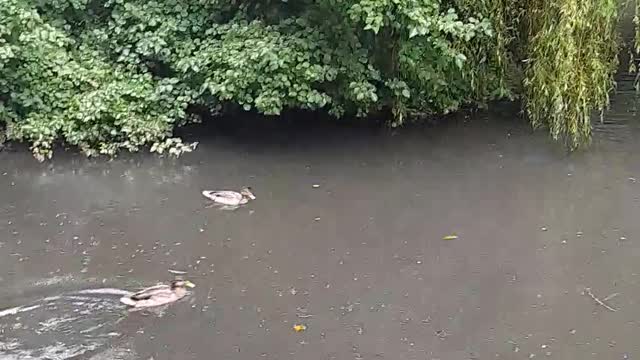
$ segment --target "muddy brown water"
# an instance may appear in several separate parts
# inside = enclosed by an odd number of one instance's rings
[[[51,163],[38,164],[24,151],[0,152],[0,359],[391,359],[630,359],[639,358],[640,298],[640,147],[635,94],[621,90],[603,124],[596,124],[594,147],[569,156],[540,133],[532,133],[513,110],[499,110],[454,119],[442,126],[389,131],[331,126],[311,126],[306,130],[260,129],[195,136],[202,141],[196,151],[177,160],[144,155],[125,156],[112,161],[88,160],[71,152],[59,154]],[[109,288],[134,289],[174,278],[168,270],[184,271],[197,286],[188,298],[159,311],[128,313],[115,296],[78,294],[79,290]],[[235,188],[252,185],[258,200],[233,212],[210,208],[199,191],[210,188]],[[585,287],[600,300],[619,294],[605,301],[615,312],[603,307],[585,293]],[[307,325],[306,331],[294,332],[295,324]],[[458,239],[442,240],[453,233]]]

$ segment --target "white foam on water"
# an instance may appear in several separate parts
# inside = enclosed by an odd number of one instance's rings
[[[41,305],[35,305],[31,306],[20,306],[3,310],[0,311],[0,318],[3,317],[10,315],[14,315],[23,312],[32,310],[41,307]]]
[[[127,296],[133,294],[132,292],[125,290],[113,288],[100,288],[98,289],[93,289],[81,290],[74,293],[79,294],[87,294],[102,295],[106,295]]]

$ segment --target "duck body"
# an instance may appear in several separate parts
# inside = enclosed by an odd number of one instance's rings
[[[135,308],[153,307],[163,305],[174,302],[186,296],[188,292],[187,288],[191,288],[195,286],[194,284],[188,281],[180,280],[174,280],[169,285],[165,284],[161,284],[151,287],[145,289],[135,293],[126,295],[121,298],[120,301],[125,304]]]
[[[232,206],[236,206],[243,205],[256,198],[252,193],[250,188],[245,188],[239,192],[226,190],[218,191],[212,191],[208,190],[202,191],[202,195],[216,203],[223,205]]]

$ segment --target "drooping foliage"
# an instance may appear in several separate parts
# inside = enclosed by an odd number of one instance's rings
[[[635,73],[635,78],[634,87],[637,93],[640,93],[640,69],[638,69],[639,65],[640,57],[640,0],[637,0],[634,4],[634,13],[633,17],[634,31],[634,37],[629,56],[629,67],[628,72],[632,74]]]
[[[327,112],[333,116],[365,116],[377,113],[388,114],[390,124],[398,125],[411,118],[452,112],[465,105],[484,105],[490,100],[520,95],[522,73],[525,77],[526,110],[535,126],[548,126],[554,137],[569,139],[572,145],[589,138],[588,113],[606,104],[617,45],[613,28],[617,13],[613,0],[563,0],[557,3],[537,0],[233,0],[1,0],[0,5],[0,123],[10,139],[28,142],[39,159],[50,157],[56,141],[77,146],[87,154],[114,154],[123,149],[133,151],[149,145],[153,151],[179,153],[193,149],[173,135],[174,128],[199,119],[190,110],[194,107],[210,109],[211,113],[249,111],[275,116],[288,109],[307,109]],[[529,59],[524,69],[520,60]]]
[[[615,86],[613,76],[617,66],[618,42],[616,28],[616,22],[619,3],[614,0],[566,0],[555,2],[538,0],[530,2],[529,13],[532,15],[528,24],[529,32],[527,77],[525,81],[526,95],[526,109],[532,123],[536,127],[543,126],[548,127],[553,138],[563,138],[571,149],[588,142],[591,135],[592,110],[596,109],[602,114],[609,102],[609,94]]]

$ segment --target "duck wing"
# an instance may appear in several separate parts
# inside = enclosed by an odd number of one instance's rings
[[[130,295],[130,299],[135,300],[147,300],[151,298],[152,296],[153,295],[148,293],[144,293],[140,292],[142,293],[137,293],[131,296]]]
[[[203,196],[204,196],[212,200],[215,200],[220,198],[231,199],[241,199],[242,197],[243,196],[239,193],[234,191],[225,190],[221,191],[216,191],[204,190],[206,191],[202,191]]]
[[[225,190],[226,191],[210,191],[206,190],[202,192],[205,197],[217,203],[227,205],[237,205],[243,203],[243,195],[237,192]]]
[[[130,298],[134,300],[145,300],[149,299],[154,296],[163,295],[168,291],[170,291],[170,286],[162,284],[151,287],[147,288],[131,295]]]

